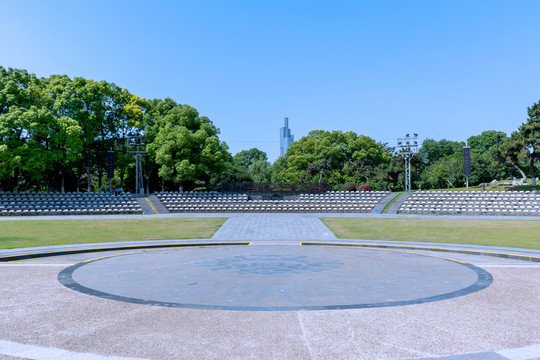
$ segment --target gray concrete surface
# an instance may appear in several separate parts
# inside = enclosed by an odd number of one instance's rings
[[[216,232],[212,238],[214,240],[285,240],[289,239],[300,240],[315,239],[328,240],[337,239],[333,233],[315,216],[308,214],[251,214],[237,214],[231,215],[221,228]]]
[[[258,245],[175,249],[171,250],[149,251],[109,257],[72,266],[59,273],[60,282],[73,290],[88,294],[121,301],[170,307],[205,309],[256,311],[317,310],[385,307],[437,301],[464,295],[483,289],[491,284],[491,275],[484,270],[464,263],[425,255],[377,249],[309,246]]]
[[[168,214],[169,212],[167,208],[160,202],[156,195],[148,195],[147,198],[153,205],[159,214]]]
[[[154,214],[154,212],[149,203],[147,202],[146,197],[140,196],[135,197],[135,199],[139,204],[141,207],[143,211],[143,214],[148,215]]]
[[[135,219],[139,218],[143,219],[156,218],[186,218],[209,217],[218,217],[227,218],[240,215],[283,215],[287,216],[294,215],[317,217],[359,218],[392,218],[415,219],[452,219],[475,220],[505,220],[514,221],[518,220],[531,221],[540,221],[540,217],[534,216],[498,216],[488,215],[480,216],[452,215],[428,215],[406,214],[388,214],[360,213],[314,213],[298,214],[284,213],[280,214],[272,213],[253,213],[249,214],[235,213],[171,213],[167,214],[131,215],[76,215],[54,216],[1,216],[0,221],[14,221],[57,220],[103,219]]]
[[[392,201],[395,197],[400,195],[400,193],[394,192],[396,193],[391,193],[383,199],[375,206],[371,212],[371,213],[378,214],[382,213],[382,212],[388,203]]]
[[[424,250],[396,250],[394,251],[452,258],[485,268],[493,275],[493,282],[489,287],[465,296],[434,302],[403,306],[341,310],[285,311],[242,311],[171,308],[120,302],[80,293],[67,288],[57,281],[58,273],[69,265],[95,257],[108,256],[112,253],[70,255],[0,264],[0,359],[112,359],[129,358],[152,359],[423,359],[443,356],[443,359],[540,359],[540,266],[530,262],[476,255],[432,252]],[[299,241],[314,236],[308,240],[337,241],[331,237],[319,237],[320,228],[311,232],[291,229],[279,234],[283,238],[269,239],[274,220],[262,221],[249,215],[229,223],[220,241],[234,234],[234,228],[244,229],[240,237],[253,239],[253,246],[285,245],[297,248]],[[529,253],[533,256],[540,254],[535,250],[490,248],[489,250]],[[298,228],[310,227],[319,222],[294,216],[289,221],[306,222]],[[0,254],[12,253],[22,250],[10,250]],[[436,245],[443,246],[462,247],[455,245]],[[242,224],[253,221],[251,225]]]
[[[399,209],[404,202],[409,198],[412,193],[408,192],[406,193],[404,193],[400,194],[400,196],[390,207],[387,212],[387,214],[397,214]]]

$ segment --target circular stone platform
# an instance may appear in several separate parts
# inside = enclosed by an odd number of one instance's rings
[[[142,304],[203,309],[242,310],[252,311],[345,309],[396,306],[436,301],[464,295],[483,289],[491,284],[492,278],[488,272],[472,265],[435,257],[394,251],[357,248],[302,246],[235,246],[227,247],[188,248],[172,250],[149,251],[126,255],[114,256],[68,267],[58,275],[59,282],[76,291],[109,299]]]

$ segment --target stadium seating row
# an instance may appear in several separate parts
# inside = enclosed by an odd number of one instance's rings
[[[60,194],[54,193],[6,193],[0,193],[0,216],[43,215],[86,215],[109,214],[142,214],[143,211],[139,203],[129,194],[116,195],[97,193],[99,194],[83,193],[79,194],[73,193]]]
[[[329,192],[318,194],[300,194],[296,200],[250,200],[246,194],[231,194],[196,192],[190,193],[161,193],[155,194],[169,212],[352,212],[359,213],[371,212],[380,201],[390,193],[386,192],[377,192],[358,194],[352,194],[344,192]]]
[[[540,216],[540,193],[527,191],[512,192],[494,191],[487,192],[418,192],[410,195],[397,211],[401,214],[429,214],[452,215],[526,215]]]

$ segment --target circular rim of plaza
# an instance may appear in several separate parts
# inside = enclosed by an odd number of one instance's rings
[[[184,264],[171,269],[173,263],[182,262],[183,252],[187,247],[114,255],[96,258],[67,267],[58,274],[58,279],[61,284],[72,290],[106,299],[144,305],[196,309],[254,311],[292,311],[339,310],[401,306],[440,301],[467,295],[491,286],[493,279],[489,272],[474,265],[432,255],[401,253],[389,248],[360,247],[353,245],[337,244],[307,243],[302,250],[296,251],[297,257],[291,258],[290,251],[276,250],[290,245],[268,245],[245,248],[250,245],[225,244],[217,245],[206,243],[198,246],[190,255],[195,255],[200,266],[188,266],[194,261],[183,259]],[[225,289],[225,295],[214,294],[211,303],[206,303],[206,295],[196,292],[191,301],[186,300],[187,296],[164,299],[154,295],[158,288],[174,288],[179,292],[195,293],[189,285],[201,285],[207,289],[239,280],[232,273],[240,274],[242,279],[242,290],[264,293],[263,289],[273,288],[274,294],[280,294],[279,286],[275,286],[276,277],[263,275],[277,275],[276,267],[283,267],[290,273],[286,278],[280,277],[280,282],[299,276],[292,287],[296,289],[308,281],[315,282],[311,289],[302,289],[294,295],[287,294],[288,301],[272,299],[269,304],[260,298],[249,306],[245,301],[247,294],[243,293],[243,299],[235,295],[231,289]],[[333,245],[334,252],[346,250],[350,254],[356,252],[354,262],[346,271],[337,271],[332,267],[342,267],[346,261],[336,253],[332,258],[313,255],[311,250],[328,253],[330,251],[316,249]],[[148,283],[140,283],[147,273],[142,268],[150,267],[149,263],[158,263],[161,268],[166,267],[177,275],[172,279],[170,271],[164,284],[161,274],[155,274]],[[321,286],[327,291],[334,282],[333,296],[325,296],[316,303],[309,304],[308,298],[317,296],[312,292],[308,297],[302,294],[314,289],[321,290]],[[440,274],[427,285],[422,276],[428,268],[445,267],[444,274]],[[364,293],[373,291],[372,286],[379,282],[385,282],[385,288],[377,287],[378,300],[362,300]],[[350,290],[351,282],[362,290],[353,292],[352,299],[335,301],[335,297],[341,298],[346,290]],[[207,248],[222,248],[221,253],[204,261],[200,261]],[[392,280],[411,265],[423,268],[399,280]],[[377,274],[391,263],[395,266],[395,261],[400,263],[398,268],[370,280],[370,274]],[[476,280],[452,285],[448,288],[440,285],[458,281],[458,276],[476,276]],[[94,278],[116,278],[129,273],[104,288]],[[320,271],[334,271],[332,278],[316,277]],[[420,282],[428,289],[419,290],[411,299],[414,286]],[[386,288],[395,293],[397,284],[402,291],[399,295],[385,293]],[[130,283],[128,290],[120,294],[114,290],[118,287],[124,287]],[[187,273],[193,283],[180,289],[182,283],[186,284]],[[146,260],[146,264],[140,265],[145,258],[157,256],[159,260]],[[377,252],[389,252],[372,261],[371,257],[378,256]],[[339,282],[350,283],[347,287],[334,286]],[[231,245],[236,247],[224,255],[220,254],[229,249]],[[77,279],[77,274],[83,272],[83,281]],[[307,272],[308,276],[300,276],[294,272]],[[367,256],[361,253],[372,250],[372,256]],[[177,252],[172,259],[164,255]],[[137,268],[133,267],[134,257],[143,260],[136,260]],[[269,252],[270,247],[270,254],[261,254],[261,248]],[[91,279],[88,286],[84,275]],[[211,281],[219,276],[220,281]],[[393,299],[380,299],[393,296]],[[144,295],[139,294],[143,288]],[[360,261],[365,262],[358,267]],[[217,270],[222,272],[211,273]]]

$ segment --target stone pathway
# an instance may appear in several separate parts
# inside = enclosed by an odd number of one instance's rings
[[[315,216],[307,214],[233,214],[215,234],[211,240],[311,240],[333,240],[337,239],[333,233]]]
[[[409,192],[408,192],[400,195],[400,196],[390,207],[387,212],[387,214],[397,214],[399,209],[404,202],[413,194]]]
[[[383,199],[375,206],[371,212],[371,213],[376,214],[381,214],[384,209],[388,203],[392,201],[395,197],[400,195],[400,193],[391,193]]]

